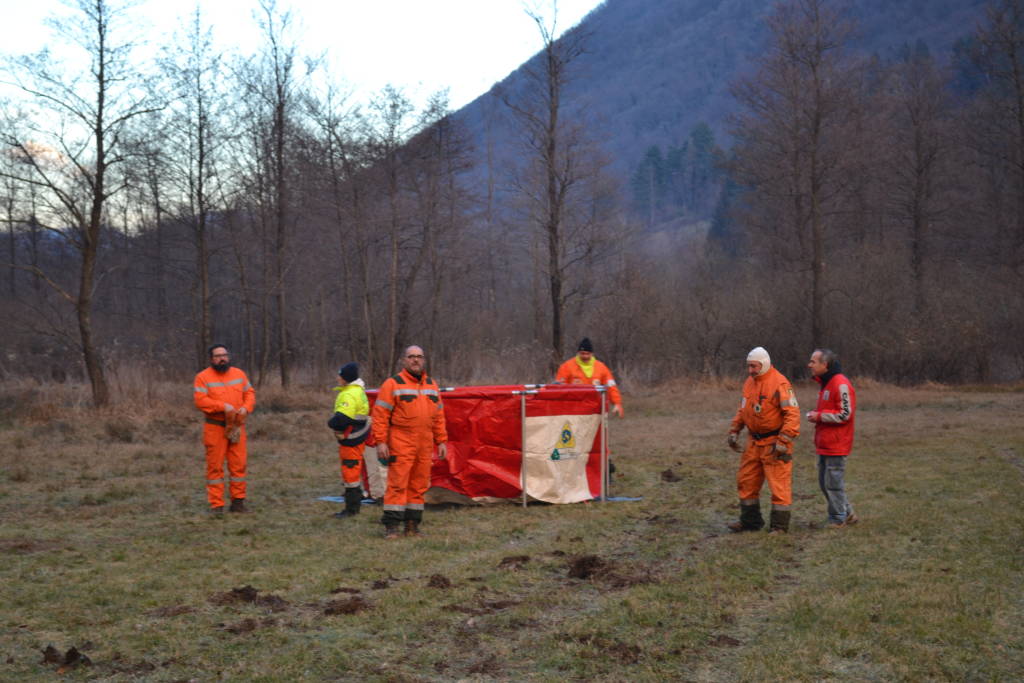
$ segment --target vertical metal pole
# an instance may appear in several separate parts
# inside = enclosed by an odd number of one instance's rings
[[[524,509],[527,507],[526,477],[526,426],[525,422],[526,416],[526,395],[525,392],[521,394],[521,472],[520,476],[522,495],[522,505]]]
[[[608,484],[607,430],[606,407],[606,392],[601,390],[601,412],[600,429],[602,437],[601,440],[601,500],[606,502],[607,498]]]

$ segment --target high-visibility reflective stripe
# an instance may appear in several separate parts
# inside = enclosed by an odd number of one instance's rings
[[[616,383],[614,379],[609,379],[606,384],[608,387],[616,386]]]
[[[250,384],[248,382],[244,388],[244,390],[246,390],[247,391],[253,389],[253,386]]]
[[[344,486],[346,488],[356,488],[361,486],[361,482],[355,482],[350,483],[346,482]]]
[[[227,385],[223,382],[207,382],[207,386],[212,387],[223,387]]]
[[[384,407],[386,410],[391,411],[393,410],[393,405],[385,401],[378,399],[375,405]]]
[[[195,386],[197,387],[194,387],[195,392],[206,393],[208,393],[208,389],[204,387],[199,386]]]
[[[239,478],[231,477],[230,476],[229,481],[234,482],[245,482],[247,478],[243,477]]]
[[[430,396],[430,395],[437,396],[439,395],[438,391],[437,391],[433,389],[424,389],[419,392],[423,395]]]
[[[403,511],[407,508],[405,505],[397,504],[384,504],[383,509],[386,511]]]
[[[359,438],[360,437],[369,430],[371,425],[368,421],[364,426],[357,431],[352,433],[348,435],[347,439]]]
[[[419,395],[421,392],[417,389],[395,389],[392,393],[393,396],[408,395]]]
[[[241,378],[237,378],[226,382],[225,385],[229,386],[231,385],[242,384],[244,380]]]
[[[795,397],[783,400],[780,402],[780,406],[784,408],[787,407],[798,407],[797,401]]]
[[[406,509],[413,510],[420,510],[420,511],[424,510],[424,504],[420,503],[420,504],[409,503],[411,504],[406,505]]]
[[[224,484],[224,479],[218,479],[214,480],[207,480],[207,484],[210,485]]]
[[[790,511],[792,506],[790,505],[778,505],[772,504],[772,510],[777,511]]]
[[[741,499],[740,503],[744,506],[754,506],[759,504],[759,498],[754,498],[752,499]]]

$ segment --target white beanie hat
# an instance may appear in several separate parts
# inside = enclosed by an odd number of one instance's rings
[[[770,357],[765,348],[759,346],[754,348],[749,352],[746,360],[749,362],[755,361],[761,363],[761,368],[758,374],[762,375],[770,369],[771,365]]]

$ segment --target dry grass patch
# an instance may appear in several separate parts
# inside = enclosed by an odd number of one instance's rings
[[[1024,436],[1020,392],[893,387],[859,381],[858,442],[848,472],[850,493],[863,522],[842,532],[826,531],[809,432],[797,442],[793,533],[727,535],[723,525],[736,517],[734,456],[723,439],[738,398],[738,385],[678,385],[627,397],[628,418],[613,422],[612,447],[617,468],[612,494],[643,497],[635,503],[428,509],[422,539],[381,540],[378,508],[366,506],[356,519],[339,521],[317,496],[339,493],[336,446],[323,424],[332,396],[326,388],[277,397],[264,391],[250,425],[250,514],[216,519],[205,513],[199,418],[188,404],[145,403],[145,410],[90,411],[67,386],[0,401],[0,575],[2,678],[50,681],[73,648],[92,663],[65,669],[65,677],[119,680],[330,680],[357,677],[375,681],[512,680],[1012,680],[1024,669],[1024,568],[1020,550],[1024,545]],[[796,392],[804,407],[812,403],[815,387],[799,384]]]

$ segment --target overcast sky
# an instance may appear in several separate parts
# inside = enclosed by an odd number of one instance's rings
[[[456,109],[478,97],[541,48],[538,29],[524,11],[529,8],[551,17],[551,0],[278,0],[279,7],[291,9],[306,53],[327,52],[330,75],[351,87],[356,100],[364,101],[389,83],[399,87],[418,105],[438,89],[449,88],[451,109]],[[32,53],[45,45],[52,35],[43,18],[54,12],[68,12],[61,0],[0,0],[0,15],[5,28],[0,53]],[[213,25],[215,39],[224,46],[233,46],[248,54],[256,48],[260,38],[252,13],[259,7],[258,0],[198,0],[202,12]],[[188,0],[140,0],[133,12],[150,25],[141,32],[152,44],[163,44],[196,5]],[[558,0],[556,33],[575,25],[603,0]]]

